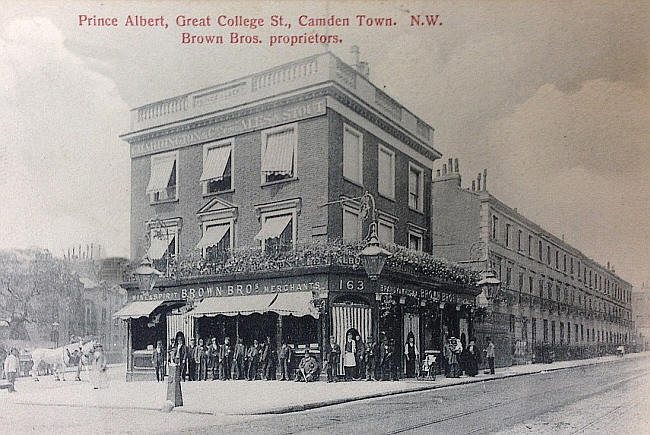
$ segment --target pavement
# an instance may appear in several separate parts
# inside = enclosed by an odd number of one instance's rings
[[[334,383],[318,382],[304,384],[288,381],[221,381],[187,382],[182,384],[184,406],[175,408],[173,413],[220,416],[248,416],[289,413],[367,399],[419,391],[432,390],[501,379],[587,366],[622,360],[617,355],[583,360],[557,362],[549,364],[531,364],[498,369],[495,375],[480,374],[476,377],[446,378],[440,375],[435,381],[414,379],[406,379],[398,381],[368,382],[363,381]],[[156,411],[161,409],[166,399],[167,382],[124,382],[125,366],[112,366],[109,371],[110,382],[107,389],[93,390],[87,380],[88,372],[82,372],[82,381],[54,381],[51,376],[42,376],[40,383],[28,378],[19,378],[16,384],[17,393],[0,392],[0,405],[18,405],[49,406],[68,408],[90,408],[133,411],[138,410]],[[624,355],[623,359],[650,358],[650,352]]]

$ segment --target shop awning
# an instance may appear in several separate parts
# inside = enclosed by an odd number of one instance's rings
[[[150,260],[157,260],[163,257],[169,246],[174,239],[175,236],[172,236],[165,238],[152,237],[151,242],[147,255]]]
[[[275,294],[266,294],[262,295],[238,296],[204,298],[191,313],[195,317],[207,316],[212,317],[219,315],[234,316],[240,314],[245,315],[255,313],[263,313],[269,311],[268,307],[274,298]]]
[[[280,236],[287,226],[292,219],[292,215],[282,215],[280,216],[270,217],[263,222],[261,230],[257,234],[254,239],[259,241],[264,240],[271,238],[276,238]]]
[[[132,302],[116,312],[112,316],[112,318],[117,318],[124,319],[144,317],[148,316],[157,308],[165,302],[162,300],[157,300],[155,301],[138,301]]]
[[[152,160],[150,179],[146,190],[147,194],[163,191],[167,188],[175,162],[175,158],[162,159]]]
[[[262,314],[268,312],[274,312],[284,315],[293,315],[299,317],[310,315],[315,318],[318,318],[318,312],[313,306],[311,302],[312,296],[311,292],[294,292],[290,293],[268,294],[261,295],[243,296],[218,297],[206,298],[198,304],[196,308],[191,312],[193,317],[203,317],[201,316],[213,317],[219,315],[234,316],[239,314],[244,315],[255,313]]]
[[[223,238],[230,228],[230,224],[225,224],[223,225],[218,225],[212,226],[207,228],[200,241],[196,244],[196,249],[200,249],[207,248],[211,246],[215,246],[219,244]]]
[[[276,298],[270,303],[269,310],[283,315],[287,315],[289,314],[298,317],[309,315],[315,318],[319,318],[319,312],[312,303],[313,297],[312,292],[289,292],[285,293],[278,293]]]
[[[267,136],[267,143],[262,162],[261,171],[268,174],[289,175],[293,172],[294,134],[294,130],[287,130]]]
[[[226,166],[230,158],[231,150],[231,146],[222,146],[224,147],[213,148],[208,151],[205,161],[202,174],[199,181],[215,180],[219,180],[223,179]]]

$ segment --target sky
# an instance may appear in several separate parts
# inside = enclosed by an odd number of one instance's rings
[[[100,243],[106,255],[129,256],[130,163],[128,145],[117,137],[129,130],[129,110],[144,104],[205,87],[325,50],[325,45],[287,46],[250,45],[190,46],[179,43],[182,30],[173,25],[176,15],[199,17],[224,14],[266,18],[279,13],[295,24],[299,15],[353,17],[357,14],[393,17],[399,25],[388,28],[354,26],[328,30],[341,36],[343,42],[328,47],[341,58],[351,63],[350,46],[359,45],[362,59],[370,63],[370,80],[435,128],[435,146],[445,157],[459,158],[465,186],[484,168],[488,169],[488,189],[498,198],[602,264],[610,261],[622,277],[634,284],[650,281],[650,128],[648,56],[650,52],[649,5],[640,1],[570,1],[340,2],[133,2],[101,1],[64,3],[2,0],[0,20],[0,248],[37,246],[49,248],[56,256],[79,244]],[[166,17],[169,29],[78,26],[78,15],[125,18],[128,14]],[[410,14],[438,14],[442,25],[428,28],[408,27]],[[242,33],[266,35],[280,30],[268,28],[238,30]],[[216,28],[188,30],[195,33],[225,32]],[[293,28],[294,35],[313,30]]]

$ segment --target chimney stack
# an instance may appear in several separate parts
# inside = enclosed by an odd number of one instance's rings
[[[477,179],[477,191],[481,191],[481,173],[479,172]]]
[[[442,171],[443,175],[446,175],[447,173],[447,164],[443,164],[443,168]]]
[[[448,159],[448,164],[449,172],[452,173],[454,172],[453,159],[451,158]]]
[[[438,169],[436,171],[436,176],[439,177],[441,176],[441,171],[442,170]]]
[[[487,169],[484,169],[483,172],[483,189],[486,190],[487,190]]]
[[[459,173],[459,163],[458,158],[455,158],[454,161],[454,172]]]
[[[472,185],[471,190],[474,191],[475,191],[475,186],[476,180],[472,180]]]

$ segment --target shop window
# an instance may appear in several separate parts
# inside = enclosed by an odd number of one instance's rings
[[[409,162],[409,208],[421,212],[423,211],[423,198],[424,194],[423,189],[423,170]]]
[[[362,171],[363,167],[363,135],[358,131],[347,125],[344,125],[343,130],[343,174],[344,178],[357,184],[362,185],[363,183]]]
[[[207,195],[232,190],[232,142],[230,140],[204,145],[203,152],[203,170],[200,179],[204,195]]]
[[[262,153],[261,176],[261,183],[263,184],[292,179],[297,176],[297,140],[296,123],[284,126],[278,127],[266,130],[262,132]]]
[[[171,201],[178,199],[177,192],[178,170],[178,151],[160,154],[151,156],[151,171],[149,182],[145,191],[149,196],[151,203]]]
[[[379,194],[390,199],[394,199],[395,195],[395,153],[380,144],[378,148],[378,190]]]

